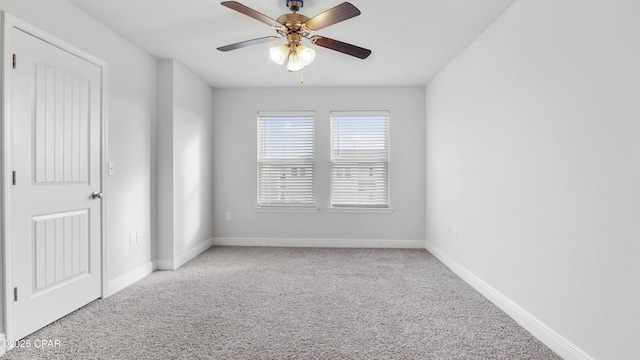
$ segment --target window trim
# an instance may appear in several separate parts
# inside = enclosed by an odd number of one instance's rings
[[[329,207],[328,210],[329,213],[354,213],[377,214],[389,214],[394,212],[394,208],[390,207],[382,208],[383,207],[377,208],[355,207]]]
[[[319,207],[304,207],[300,206],[298,207],[276,206],[255,206],[255,212],[260,213],[319,213]]]

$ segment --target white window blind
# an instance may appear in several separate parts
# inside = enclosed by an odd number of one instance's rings
[[[384,110],[374,112],[331,112],[331,207],[389,208],[389,113]]]
[[[315,161],[315,117],[313,112],[258,112],[258,162],[257,166],[258,182],[258,207],[315,207],[314,169]]]

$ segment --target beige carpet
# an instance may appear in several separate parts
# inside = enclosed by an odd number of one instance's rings
[[[375,359],[559,359],[556,355],[455,275],[425,250],[270,248],[246,248],[214,247],[174,272],[155,272],[132,286],[104,300],[98,300],[26,338],[34,344],[38,340],[59,340],[59,347],[22,348],[12,350],[4,356],[8,359]]]

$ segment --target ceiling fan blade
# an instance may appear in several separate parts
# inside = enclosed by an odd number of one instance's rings
[[[353,45],[329,38],[324,37],[320,36],[314,36],[309,39],[315,44],[315,45],[333,50],[356,57],[362,59],[366,59],[370,55],[372,51],[358,46]]]
[[[361,13],[355,6],[348,2],[345,2],[320,14],[306,21],[305,24],[310,30],[315,31],[337,23],[351,18],[360,15]]]
[[[272,41],[279,38],[278,36],[268,36],[266,37],[258,38],[241,42],[236,43],[227,45],[226,46],[218,47],[217,50],[222,51],[224,52],[241,48],[249,46],[263,43]]]
[[[221,5],[237,11],[243,14],[253,18],[266,24],[273,27],[281,27],[281,24],[275,20],[236,1],[226,1],[221,3]]]

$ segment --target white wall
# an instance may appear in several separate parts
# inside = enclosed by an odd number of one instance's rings
[[[422,246],[424,238],[424,201],[425,157],[424,132],[425,100],[423,87],[389,88],[309,88],[299,87],[285,89],[214,89],[214,217],[216,242],[229,244],[275,245],[270,239],[278,238],[281,245],[345,246],[349,243],[364,246]],[[390,110],[391,200],[394,211],[390,214],[357,214],[329,213],[329,114],[331,110]],[[319,213],[268,213],[256,212],[256,137],[257,113],[261,110],[314,110],[316,114],[316,189],[317,203],[320,208]],[[225,221],[225,212],[232,212],[232,221]]]
[[[157,142],[156,146],[157,192],[157,228],[157,258],[172,261],[175,254],[173,247],[175,235],[174,230],[174,188],[173,139],[174,123],[173,119],[174,93],[174,60],[157,60]]]
[[[158,65],[158,181],[158,249],[159,267],[163,269],[175,269],[211,245],[213,240],[213,148],[212,130],[213,122],[213,89],[175,60],[159,60]]]
[[[556,0],[520,0],[426,87],[427,180],[427,247],[484,282],[566,341],[575,352],[555,346],[566,358],[640,359],[640,127],[640,1]],[[458,238],[449,234],[449,226],[460,231]]]
[[[153,124],[155,120],[156,60],[64,0],[0,0],[0,8],[108,62],[108,160],[116,163],[116,175],[108,177],[106,196],[108,206],[107,215],[108,278],[111,284],[122,276],[151,263],[155,258],[151,229],[153,215],[150,204],[153,190],[151,160]],[[129,235],[132,231],[142,234],[142,242],[134,247],[129,246]]]

